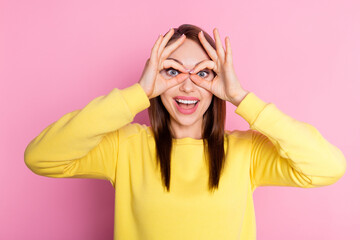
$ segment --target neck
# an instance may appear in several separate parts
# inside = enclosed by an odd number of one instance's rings
[[[182,138],[188,137],[196,139],[202,139],[202,118],[196,122],[192,124],[188,125],[184,125],[180,124],[172,119],[170,121],[170,126],[175,138],[177,139]]]

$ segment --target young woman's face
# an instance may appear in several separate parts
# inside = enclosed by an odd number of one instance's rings
[[[204,114],[211,103],[213,94],[209,91],[197,85],[189,77],[181,83],[167,90],[160,95],[162,101],[170,116],[171,123],[181,126],[187,126],[192,125],[202,120]],[[175,51],[170,54],[168,58],[176,59],[177,60],[188,69],[193,69],[196,64],[204,60],[211,60],[203,49],[194,40],[186,39]],[[214,77],[213,70],[204,68],[196,74],[206,80],[211,81]],[[162,76],[169,79],[181,73],[179,70],[169,68],[171,69],[163,69],[161,72]],[[194,104],[183,104],[179,103],[175,100],[183,97],[189,97],[198,100],[194,108]],[[192,103],[191,101],[186,103]]]

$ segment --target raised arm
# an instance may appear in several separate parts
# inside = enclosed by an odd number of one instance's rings
[[[258,186],[289,186],[307,188],[319,187],[329,185],[334,183],[344,175],[346,168],[346,161],[342,152],[323,137],[315,127],[307,123],[296,120],[280,111],[273,103],[266,103],[258,97],[251,91],[240,103],[235,112],[246,120],[249,124],[252,131],[252,145],[250,169],[250,173],[252,184],[254,189]]]
[[[109,180],[114,187],[115,181],[115,174],[119,145],[126,137],[126,133],[125,128],[130,126],[136,114],[150,106],[150,102],[141,85],[137,83],[127,88],[123,89],[114,88],[109,94],[95,98],[82,109],[73,111],[64,115],[58,120],[47,127],[36,137],[29,143],[24,153],[25,164],[36,174],[49,177],[60,178],[72,177],[75,178],[93,178]]]

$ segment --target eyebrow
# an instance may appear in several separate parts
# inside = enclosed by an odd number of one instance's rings
[[[184,64],[180,61],[176,59],[172,58],[166,58],[169,59],[173,60],[181,64],[182,65]],[[207,60],[208,59],[205,59],[201,61],[194,65],[196,66],[203,62]]]

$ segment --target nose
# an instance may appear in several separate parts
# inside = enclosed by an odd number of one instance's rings
[[[188,76],[180,85],[180,90],[184,92],[193,92],[195,90],[196,86],[195,86],[196,84],[190,79],[190,75],[188,75]]]

